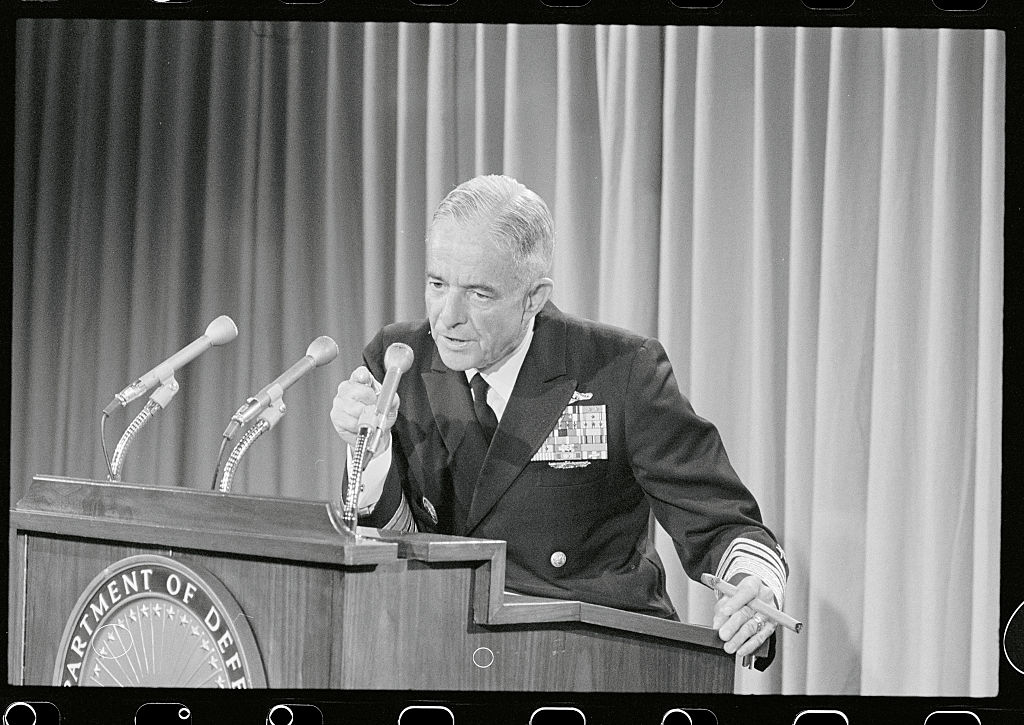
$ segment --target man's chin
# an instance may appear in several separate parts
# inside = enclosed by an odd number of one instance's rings
[[[442,343],[437,346],[442,362],[450,369],[456,371],[464,371],[476,367],[476,361],[474,356],[464,351],[454,351],[448,348]]]

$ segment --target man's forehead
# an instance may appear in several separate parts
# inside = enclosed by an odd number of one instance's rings
[[[512,263],[509,252],[502,246],[496,243],[490,231],[482,225],[449,225],[445,227],[435,227],[427,239],[426,254],[428,265],[433,261],[469,265],[487,262],[496,263],[504,266]]]
[[[497,250],[487,251],[481,248],[465,250],[440,243],[433,250],[429,249],[426,258],[426,272],[428,276],[465,286],[492,286],[505,280],[511,269],[511,262],[502,258]]]
[[[495,291],[507,288],[515,283],[514,262],[508,252],[494,244],[488,236],[479,238],[468,234],[440,234],[432,237],[427,246],[426,275],[462,287],[487,289]]]

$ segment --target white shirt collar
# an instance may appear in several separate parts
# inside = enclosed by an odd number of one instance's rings
[[[481,374],[490,387],[488,393],[488,402],[495,411],[496,416],[500,419],[509,400],[532,340],[534,332],[534,318],[530,318],[525,336],[510,356],[497,368]],[[471,380],[478,371],[475,367],[465,370],[467,380]]]

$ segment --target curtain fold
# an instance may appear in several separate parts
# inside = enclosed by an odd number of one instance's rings
[[[929,247],[930,211],[918,202],[931,194],[932,174],[914,160],[928,156],[934,135],[934,113],[921,114],[921,108],[934,108],[936,38],[921,38],[915,43],[901,43],[896,35],[887,32],[884,38],[885,110],[882,125],[881,187],[878,235],[878,267],[874,365],[871,404],[872,415],[866,519],[881,526],[915,532],[920,530],[920,506],[904,504],[906,494],[887,482],[911,480],[924,464],[924,450],[918,439],[926,424],[927,406],[919,384],[926,361],[918,358],[926,339],[926,319],[922,311],[927,292],[928,265],[924,263]],[[903,621],[912,622],[915,606],[906,598],[919,585],[913,553],[919,544],[917,535],[908,537],[907,545],[895,550],[883,539],[868,540],[864,577],[877,580],[879,586],[865,592],[865,611],[881,613],[896,610]],[[881,628],[869,628],[865,633],[865,644],[880,654],[879,662],[864,661],[864,679],[874,687],[884,687],[888,666],[906,666],[914,648],[896,647],[894,639]]]
[[[814,511],[814,446],[807,443],[815,441],[817,388],[807,382],[815,380],[818,352],[821,260],[822,216],[824,192],[824,163],[827,134],[827,104],[820,101],[828,95],[828,62],[831,52],[831,33],[827,28],[798,28],[795,34],[794,50],[792,156],[791,186],[789,212],[790,226],[788,245],[789,269],[787,295],[785,444],[784,465],[786,473],[784,507],[781,513],[786,533],[784,542],[791,571],[806,574],[792,576],[785,595],[792,611],[809,612],[811,599],[811,583],[806,575],[809,570],[813,544],[810,522]],[[807,637],[783,637],[781,665],[784,693],[806,693],[809,687],[808,666],[809,641]]]
[[[969,690],[973,693],[988,692],[998,677],[998,657],[989,656],[993,640],[990,622],[999,620],[999,597],[977,590],[999,581],[1001,506],[1000,498],[1002,405],[1003,283],[1004,153],[1003,140],[1005,112],[1005,34],[990,30],[985,32],[981,132],[981,174],[980,187],[981,209],[977,244],[979,249],[978,354],[977,406],[978,418],[973,494],[975,516],[970,613],[970,663]]]
[[[531,188],[546,200],[554,199],[555,185],[556,132],[555,113],[557,108],[555,80],[557,76],[556,28],[552,26],[509,25],[505,41],[503,145],[501,168],[484,169],[484,173],[505,173],[520,179],[533,179]],[[441,200],[442,196],[431,202],[435,204]],[[536,82],[543,77],[546,82]]]
[[[675,376],[685,394],[689,394],[692,297],[680,289],[690,275],[693,250],[694,143],[693,139],[697,40],[697,28],[672,27],[665,28],[665,58],[663,75],[661,189],[658,251],[657,335],[672,362]],[[668,591],[683,621],[706,621],[714,597],[705,588],[689,580],[676,557],[669,554],[662,557],[665,566]],[[670,538],[659,525],[655,527],[655,542],[660,552],[671,552],[673,548]]]
[[[326,279],[336,279],[347,267],[338,261],[346,247],[362,248],[362,270],[354,272],[348,285],[337,289],[338,300],[355,299],[362,308],[362,327],[345,335],[343,339],[360,339],[395,318],[394,297],[384,292],[391,289],[396,267],[396,249],[394,244],[392,199],[397,182],[397,34],[395,26],[371,23],[366,26],[364,43],[361,48],[357,38],[338,37],[333,45],[339,55],[352,49],[362,50],[363,77],[357,103],[352,102],[353,97],[337,89],[337,83],[328,83],[328,91],[332,96],[330,126],[327,130],[328,144],[339,133],[337,117],[343,109],[353,106],[362,109],[358,142],[360,146],[358,154],[329,153],[336,182],[324,197],[328,210],[338,203],[351,205],[353,215],[362,215],[361,233],[342,245],[333,233],[326,238],[338,247],[327,251],[327,262],[338,267],[332,268]],[[353,165],[360,167],[360,194],[349,193],[349,185],[354,177]],[[340,305],[328,305],[340,322],[349,316],[340,309]],[[345,292],[356,288],[360,293],[350,296]],[[329,67],[340,68],[336,61]]]
[[[651,111],[659,108],[662,88],[662,45],[660,28],[631,26],[608,28],[608,61],[601,135],[605,145],[602,156],[600,233],[597,319],[650,335],[656,334],[658,280],[661,167],[661,113]]]
[[[382,290],[391,290],[395,297],[395,319],[403,319],[422,315],[422,298],[424,254],[422,250],[423,232],[431,210],[426,195],[426,175],[423,164],[427,153],[424,124],[428,111],[428,100],[424,92],[428,85],[426,51],[429,40],[429,27],[401,23],[399,27],[399,78],[396,103],[398,111],[396,190],[392,212],[396,219],[394,239],[396,266],[392,281],[384,280]]]
[[[598,280],[601,268],[601,259],[596,250],[601,228],[600,220],[592,210],[600,208],[601,188],[601,155],[594,151],[600,147],[602,136],[598,101],[593,90],[596,79],[596,39],[593,29],[582,26],[558,26],[557,84],[555,176],[554,203],[551,209],[554,216],[556,240],[553,258],[553,276],[561,279]],[[560,306],[590,317],[597,315],[600,290],[598,284],[559,285],[557,292]]]
[[[924,447],[935,454],[929,456],[923,473],[930,484],[922,509],[922,538],[937,542],[920,560],[926,564],[937,556],[946,559],[955,571],[968,571],[972,557],[974,507],[970,492],[973,487],[973,431],[977,429],[976,385],[964,383],[977,379],[978,263],[980,195],[974,192],[954,206],[947,202],[962,187],[980,189],[981,115],[982,103],[983,35],[975,32],[966,36],[945,29],[939,33],[938,54],[937,108],[946,112],[937,113],[929,268],[925,393],[934,411],[945,407],[963,417],[931,414],[926,423]],[[934,603],[933,616],[947,628],[959,621],[970,602],[970,590],[954,579],[930,576],[918,592]],[[966,678],[970,667],[967,658],[934,658],[943,665],[918,686],[941,689]],[[929,657],[935,657],[945,645],[935,645],[933,637],[923,636],[920,651]],[[964,651],[970,650],[969,631],[961,628],[953,637]]]
[[[363,344],[384,323],[423,316],[423,236],[432,209],[451,187],[477,173],[509,173],[543,195],[556,218],[555,300],[563,309],[661,338],[682,390],[721,433],[731,459],[786,549],[792,574],[785,607],[809,623],[804,634],[782,633],[779,661],[765,673],[738,671],[737,690],[750,693],[987,696],[997,692],[1001,443],[1005,37],[999,31],[890,29],[188,22],[24,19],[17,26],[12,384],[11,501],[20,498],[34,472],[105,478],[98,415],[113,393],[195,338],[221,313],[233,316],[240,336],[178,370],[179,392],[138,437],[125,460],[125,481],[209,489],[223,428],[238,405],[298,359],[317,335],[338,341],[340,358],[287,390],[287,416],[249,451],[234,479],[239,493],[324,500],[336,496],[345,454],[328,418],[337,385],[360,363]],[[710,623],[714,596],[684,575],[665,532],[654,529],[671,595],[684,621]],[[106,421],[111,446],[141,406],[137,402]]]

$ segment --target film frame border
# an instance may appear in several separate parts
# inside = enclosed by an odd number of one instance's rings
[[[853,27],[995,28],[1006,33],[1006,116],[1004,240],[1016,239],[1024,221],[1024,186],[1012,175],[1024,159],[1024,144],[1019,133],[1024,110],[1024,7],[1011,0],[988,0],[977,10],[944,10],[931,0],[907,0],[895,8],[881,0],[853,0],[847,7],[811,9],[801,0],[776,0],[770,10],[756,0],[723,0],[710,7],[684,7],[686,0],[639,0],[631,3],[597,0],[561,6],[548,5],[539,0],[461,0],[415,3],[410,0],[320,0],[316,2],[253,0],[243,9],[228,0],[190,0],[183,2],[148,0],[4,0],[0,9],[0,96],[11,101],[1,127],[0,236],[12,239],[14,23],[20,18],[71,17],[160,19],[378,22],[527,23]],[[482,721],[525,723],[538,707],[580,708],[591,722],[618,722],[615,715],[628,712],[632,722],[660,722],[659,716],[678,708],[711,710],[721,723],[755,720],[765,723],[791,723],[800,712],[817,709],[842,711],[855,723],[882,714],[921,724],[934,712],[973,712],[986,725],[1017,721],[1024,711],[1021,675],[1002,656],[999,671],[999,694],[994,698],[921,698],[796,695],[647,695],[625,698],[604,693],[567,694],[556,692],[506,693],[274,690],[227,693],[186,690],[133,690],[101,703],[53,688],[2,684],[5,702],[53,702],[70,722],[134,722],[134,713],[146,702],[178,701],[189,706],[197,723],[215,721],[229,702],[241,722],[263,723],[271,709],[278,704],[314,704],[324,712],[325,722],[338,721],[338,713],[361,713],[364,724],[394,723],[408,706],[444,706],[454,711],[457,723]],[[1024,574],[1007,546],[1013,522],[1024,521],[1024,504],[1009,493],[1020,469],[1006,443],[1014,438],[1021,415],[1019,370],[1022,362],[1015,334],[1021,319],[1020,304],[1007,284],[1004,299],[1004,381],[1000,631],[1024,599]],[[1005,244],[1004,279],[1023,267],[1020,247]],[[11,270],[10,246],[0,243],[0,280],[9,281]],[[0,359],[0,378],[11,379],[9,353]],[[10,408],[10,391],[0,386],[0,400]],[[9,341],[10,314],[0,320]]]

